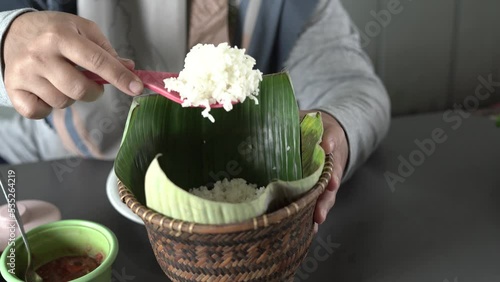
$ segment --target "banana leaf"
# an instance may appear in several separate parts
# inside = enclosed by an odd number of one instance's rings
[[[130,109],[120,149],[115,160],[115,173],[125,186],[129,188],[139,202],[146,205],[145,186],[146,171],[157,155],[162,155],[157,160],[159,166],[173,184],[186,190],[195,187],[205,186],[225,178],[242,178],[261,187],[269,184],[272,180],[293,181],[302,179],[299,112],[289,75],[286,72],[264,76],[260,86],[260,92],[257,105],[250,99],[234,106],[233,111],[227,112],[223,109],[212,109],[211,113],[215,119],[215,124],[201,116],[202,108],[186,108],[158,95],[153,95],[135,98]]]
[[[131,191],[140,202],[157,211],[170,217],[186,221],[209,224],[221,224],[242,221],[273,210],[293,200],[311,188],[319,179],[324,163],[324,153],[319,145],[323,132],[320,113],[307,115],[300,123],[298,108],[290,79],[287,72],[263,76],[257,106],[251,99],[237,105],[229,113],[222,109],[212,109],[211,113],[215,118],[215,124],[201,117],[201,108],[185,108],[169,100],[157,95],[135,98],[131,107],[120,149],[115,162],[115,171],[118,177]],[[224,178],[242,178],[261,187],[266,186],[265,192],[256,199],[250,202],[236,204],[217,202],[203,199],[187,192],[191,188],[210,185]]]
[[[320,113],[306,115],[301,123],[302,149],[302,160],[305,178],[293,181],[274,180],[269,183],[262,194],[254,200],[241,203],[227,203],[214,201],[201,198],[188,192],[184,189],[175,185],[161,168],[159,160],[168,156],[157,156],[147,171],[145,183],[146,187],[146,201],[148,206],[156,211],[173,218],[189,222],[194,222],[204,224],[225,224],[239,222],[256,217],[284,206],[312,188],[320,177],[324,164],[325,154],[320,145],[323,129]]]

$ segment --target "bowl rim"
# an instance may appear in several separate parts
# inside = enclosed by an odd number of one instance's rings
[[[120,198],[130,209],[144,221],[145,225],[150,224],[160,228],[161,230],[165,229],[177,232],[176,236],[180,236],[181,233],[198,234],[223,234],[256,230],[278,224],[285,219],[298,213],[309,205],[312,201],[316,201],[320,195],[324,192],[330,180],[333,171],[334,159],[332,154],[325,155],[325,162],[322,173],[317,183],[311,189],[298,199],[286,206],[271,213],[262,215],[239,223],[221,224],[202,224],[177,220],[159,213],[141,204],[127,187],[118,179],[118,187]]]
[[[107,240],[110,247],[110,251],[98,267],[91,272],[77,279],[71,280],[73,282],[84,282],[98,277],[111,268],[118,254],[119,244],[116,235],[107,227],[101,224],[87,220],[73,219],[67,219],[65,220],[61,220],[41,225],[27,232],[28,240],[31,233],[32,234],[60,227],[79,227],[79,228],[83,227],[88,229],[92,229],[99,232],[106,237]],[[17,276],[10,273],[7,268],[7,264],[6,260],[8,251],[11,248],[10,243],[3,251],[0,260],[0,272],[5,279],[19,279],[17,281],[23,281]],[[20,235],[15,240],[15,244],[17,247],[25,245]]]

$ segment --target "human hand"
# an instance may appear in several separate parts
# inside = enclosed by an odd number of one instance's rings
[[[11,25],[5,37],[3,51],[4,67],[4,82],[9,97],[15,109],[25,117],[35,119],[43,118],[50,114],[53,108],[64,108],[70,106],[75,100],[88,101],[95,101],[103,92],[103,86],[91,81],[78,70],[76,66],[82,67],[102,77],[123,92],[130,95],[136,95],[142,93],[143,85],[140,79],[130,70],[134,68],[133,61],[119,58],[117,53],[95,23],[74,15],[58,12],[28,12],[17,17]]]
[[[334,162],[331,181],[330,181],[323,194],[318,198],[314,214],[315,228],[316,233],[318,229],[318,225],[323,223],[326,219],[328,213],[335,203],[336,195],[340,185],[349,154],[349,148],[345,132],[337,120],[330,115],[322,111],[322,117],[324,132],[321,145],[325,152],[325,154],[333,153]],[[301,116],[305,115],[305,114],[313,111],[301,111]]]

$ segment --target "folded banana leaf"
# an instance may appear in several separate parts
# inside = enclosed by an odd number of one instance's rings
[[[233,223],[254,217],[283,205],[311,188],[320,176],[324,160],[324,153],[319,145],[322,134],[321,116],[309,115],[300,123],[298,108],[290,79],[287,72],[263,76],[257,106],[252,100],[236,105],[230,113],[222,109],[214,109],[210,112],[215,118],[215,124],[201,117],[201,108],[185,108],[160,96],[151,96],[136,98],[131,107],[121,147],[115,162],[115,171],[119,179],[127,186],[140,202],[157,211],[170,217],[186,221],[210,224]],[[210,185],[224,178],[242,178],[259,186],[267,186],[266,191],[258,198],[250,202],[235,204],[217,202],[203,199],[187,192],[191,188]]]

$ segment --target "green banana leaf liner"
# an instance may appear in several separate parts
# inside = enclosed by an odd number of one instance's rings
[[[225,224],[241,222],[278,209],[295,200],[314,186],[319,179],[324,165],[325,154],[320,145],[323,129],[320,113],[310,113],[300,120],[298,107],[289,75],[285,73],[264,75],[257,104],[251,100],[235,105],[233,111],[227,112],[223,109],[212,109],[211,113],[215,119],[215,124],[201,116],[202,108],[186,108],[158,95],[135,98],[130,110],[120,150],[115,161],[115,172],[120,181],[132,192],[139,202],[158,212],[175,219],[202,224]],[[210,185],[224,178],[242,178],[251,183],[267,187],[257,199],[241,203],[225,203],[204,199],[188,192],[191,188]]]

